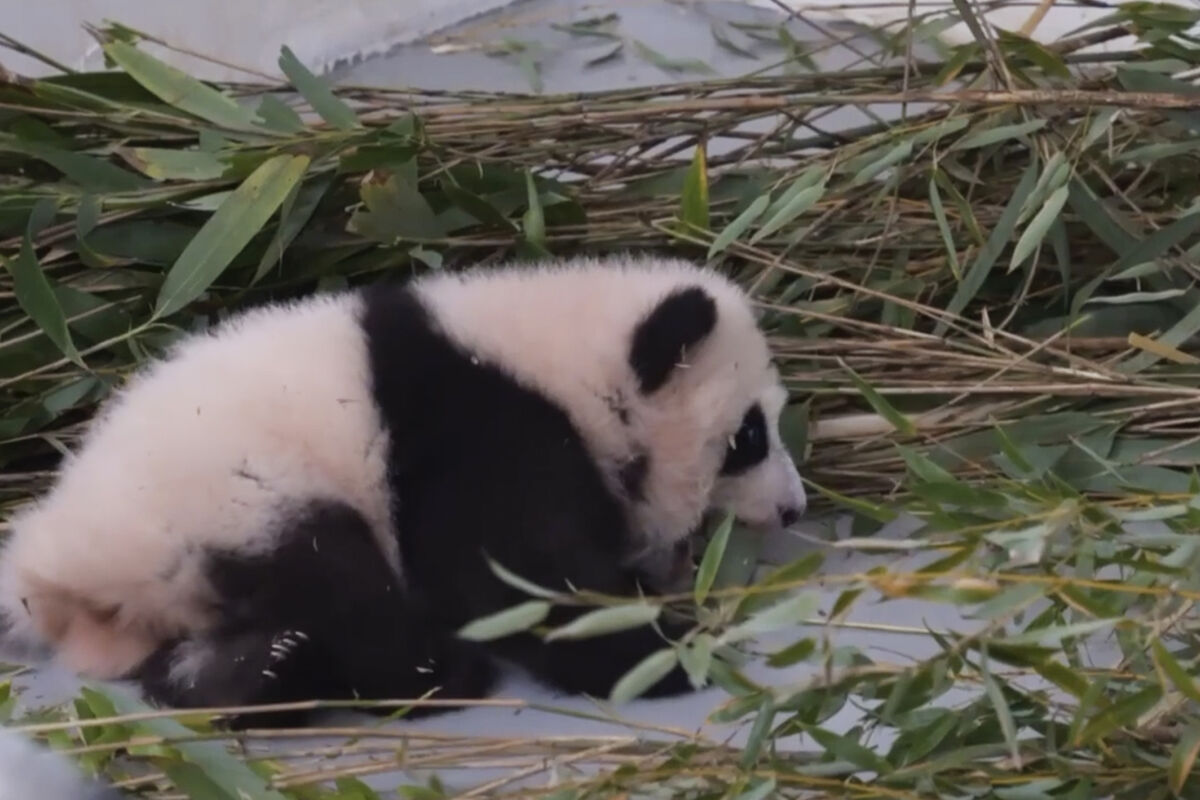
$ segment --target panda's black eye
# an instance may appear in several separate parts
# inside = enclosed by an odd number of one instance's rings
[[[730,475],[745,471],[764,460],[768,453],[768,443],[766,419],[759,405],[755,404],[746,413],[736,433],[730,438],[723,463],[720,471],[722,475]]]

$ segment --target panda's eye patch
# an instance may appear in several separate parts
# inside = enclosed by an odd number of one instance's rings
[[[746,413],[736,433],[730,437],[723,464],[720,471],[722,475],[731,475],[747,470],[765,459],[768,453],[768,441],[765,417],[759,405],[755,404]]]

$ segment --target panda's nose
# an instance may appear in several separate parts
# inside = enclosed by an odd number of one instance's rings
[[[779,506],[777,511],[780,522],[783,527],[789,527],[798,521],[802,513],[802,509],[790,506]]]

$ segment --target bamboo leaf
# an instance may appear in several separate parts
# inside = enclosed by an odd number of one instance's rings
[[[273,94],[267,94],[261,100],[258,109],[258,116],[265,125],[281,133],[290,134],[300,133],[306,129],[302,119],[296,111]]]
[[[112,41],[104,46],[104,52],[142,86],[167,104],[207,121],[221,128],[240,131],[263,130],[256,125],[253,112],[248,108],[240,105],[229,97],[124,41]]]
[[[327,83],[310,72],[296,57],[290,48],[284,45],[278,60],[279,67],[300,93],[309,103],[319,116],[332,126],[342,130],[353,130],[361,124],[353,110],[334,94]]]
[[[251,767],[231,754],[221,742],[195,740],[195,732],[174,719],[160,717],[142,720],[136,724],[145,732],[172,741],[172,746],[203,771],[204,775],[231,798],[248,798],[252,800],[286,800],[283,794],[271,788],[266,779],[258,775]],[[125,690],[115,688],[102,694],[110,699],[120,714],[143,714],[151,710],[141,700]]]
[[[1185,785],[1193,772],[1197,757],[1200,753],[1200,722],[1194,721],[1183,731],[1175,745],[1169,762],[1167,771],[1169,788],[1177,795],[1182,795]]]
[[[547,599],[554,599],[559,597],[560,593],[542,587],[515,574],[496,561],[488,558],[488,565],[492,572],[502,581],[506,584],[533,597],[539,597]]]
[[[851,182],[851,186],[859,186],[869,182],[885,170],[909,158],[912,152],[913,143],[910,139],[896,145],[889,149],[883,156],[859,170]]]
[[[900,412],[844,362],[840,362],[842,367],[863,397],[873,408],[897,430],[905,434],[912,435],[916,433],[916,428],[908,418]]]
[[[236,800],[214,781],[199,766],[186,762],[179,761],[166,763],[163,768],[164,774],[191,800]]]
[[[1192,677],[1157,638],[1151,643],[1151,653],[1155,663],[1162,671],[1176,689],[1185,696],[1193,701],[1200,702],[1200,691]]]
[[[958,151],[978,148],[1001,142],[1019,138],[1042,129],[1047,123],[1047,119],[1039,118],[1023,122],[1000,126],[976,132],[963,137],[949,149]]]
[[[763,698],[739,759],[739,766],[744,770],[750,770],[757,761],[776,714],[774,701],[770,694],[766,694]]]
[[[769,195],[764,194],[758,197],[720,232],[711,245],[707,254],[709,259],[725,250],[735,241],[763,214],[770,202]]]
[[[168,148],[157,148],[143,147],[132,150],[136,166],[146,175],[157,180],[178,180],[201,181],[220,178],[228,168],[227,164],[218,159],[214,154],[201,150],[183,150]]]
[[[937,186],[936,180],[932,176],[927,187],[931,206],[947,256],[949,266],[953,275],[958,280],[962,280],[961,267],[959,262],[957,248],[948,224],[945,212]]]
[[[623,704],[635,699],[654,686],[676,668],[678,659],[675,649],[665,648],[649,655],[630,670],[615,684],[609,700],[615,704]]]
[[[681,197],[680,218],[682,222],[701,230],[707,230],[709,226],[709,188],[705,145],[702,141],[697,146],[690,166],[685,176]]]
[[[724,556],[731,532],[733,528],[734,514],[727,514],[715,531],[707,546],[698,569],[694,584],[694,597],[696,605],[703,605],[713,584]]]
[[[819,184],[801,190],[785,205],[769,218],[749,240],[752,245],[769,236],[785,226],[809,209],[823,197],[825,190],[824,184]]]
[[[1000,687],[992,676],[985,663],[981,674],[986,693],[997,715],[997,719],[1009,750],[1010,757],[1019,769],[1021,762],[1019,746],[1016,739],[1016,728],[1011,711]]]
[[[992,231],[985,245],[979,252],[953,296],[946,304],[946,311],[951,314],[960,314],[979,291],[1000,254],[1011,238],[1022,205],[1036,183],[1037,173],[1036,166],[1031,164],[1027,169]],[[947,322],[943,319],[936,324],[935,334],[940,336],[946,332]]]
[[[846,736],[841,736],[814,725],[802,725],[803,730],[816,741],[818,745],[836,758],[849,762],[863,769],[872,771],[881,776],[889,775],[893,768],[891,764],[872,750]]]
[[[333,183],[333,176],[326,175],[308,184],[297,182],[289,193],[281,209],[280,222],[272,239],[265,250],[256,269],[251,285],[257,284],[269,271],[271,267],[280,263],[286,250],[306,226]]]
[[[527,208],[522,220],[524,234],[527,240],[536,246],[544,249],[546,245],[546,230],[544,214],[540,198],[531,173],[526,171],[525,176],[527,199]]]
[[[18,255],[11,259],[0,258],[12,277],[14,294],[19,305],[55,345],[64,356],[81,368],[85,368],[71,335],[64,312],[57,298],[55,288],[39,263],[32,243],[34,238],[55,214],[55,203],[48,198],[39,201],[30,216]]]
[[[203,293],[258,232],[282,203],[295,184],[300,181],[309,164],[308,157],[280,155],[265,162],[253,173],[225,200],[189,243],[168,272],[158,297],[154,312],[154,318],[166,317],[180,310]]]
[[[648,603],[637,603],[597,609],[580,616],[568,624],[552,631],[545,636],[546,641],[554,641],[562,639],[579,639],[590,638],[648,625],[656,620],[662,611],[660,606]]]
[[[783,628],[793,626],[814,615],[819,605],[819,596],[811,592],[805,592],[783,600],[755,613],[747,620],[725,631],[720,638],[721,643],[726,644],[740,641]]]
[[[1027,227],[1018,240],[1011,257],[1009,267],[1010,272],[1018,266],[1039,246],[1046,235],[1051,225],[1058,217],[1069,196],[1069,187],[1061,186],[1052,193],[1042,207],[1032,219]]]
[[[500,639],[513,634],[526,631],[542,622],[548,615],[552,607],[550,603],[544,600],[531,600],[470,622],[458,631],[458,637],[472,641],[490,641]]]
[[[1103,709],[1084,725],[1077,738],[1078,743],[1083,744],[1096,742],[1123,727],[1131,725],[1139,717],[1150,709],[1161,699],[1162,693],[1161,686],[1149,685],[1130,693]]]
[[[1186,341],[1190,340],[1200,329],[1200,304],[1198,304],[1156,339],[1155,344],[1161,347],[1176,349]],[[1158,361],[1160,357],[1159,353],[1149,350],[1143,350],[1139,353],[1129,358],[1116,366],[1118,370],[1127,374],[1134,374],[1140,372]]]

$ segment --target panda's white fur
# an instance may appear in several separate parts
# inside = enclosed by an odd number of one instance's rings
[[[631,441],[644,442],[660,463],[646,476],[646,502],[637,507],[640,530],[655,533],[656,544],[678,541],[695,528],[714,496],[749,524],[771,525],[781,503],[804,507],[804,487],[773,423],[769,425],[771,456],[758,470],[716,485],[716,467],[727,438],[717,432],[734,430],[747,405],[758,398],[769,421],[776,421],[787,399],[745,294],[723,277],[680,261],[645,262],[637,260],[595,268],[503,271],[439,276],[422,284],[418,291],[438,309],[442,327],[471,350],[502,365],[516,377],[559,401],[583,432],[598,459],[616,464],[631,456]],[[684,372],[661,392],[641,400],[629,368],[626,339],[611,332],[633,330],[655,301],[679,286],[699,282],[718,303],[718,335],[686,361]],[[632,426],[624,426],[611,410],[614,391],[629,407]]]
[[[280,503],[288,498],[331,495],[350,502],[368,517],[388,560],[399,565],[395,539],[390,535],[385,478],[386,439],[371,399],[364,340],[357,322],[360,302],[355,295],[331,295],[291,304],[265,307],[231,319],[211,333],[189,339],[171,356],[138,375],[100,411],[74,456],[63,464],[56,486],[44,499],[15,515],[0,565],[0,608],[13,625],[12,640],[51,640],[69,667],[91,677],[110,678],[126,672],[144,658],[165,634],[206,626],[206,593],[200,550],[209,545],[248,550],[267,548]],[[119,616],[104,620],[82,610],[120,608]],[[254,478],[246,477],[252,457]]]
[[[166,642],[204,635],[220,623],[220,600],[206,572],[205,555],[214,550],[268,558],[278,543],[280,520],[300,503],[320,499],[350,507],[364,519],[379,552],[402,585],[408,577],[398,547],[393,491],[388,466],[395,447],[376,398],[363,295],[350,292],[261,308],[232,318],[211,332],[187,338],[166,358],[133,378],[102,410],[48,494],[13,517],[12,532],[0,554],[0,613],[11,639],[47,644],[74,670],[99,679],[128,675]],[[723,277],[681,261],[627,257],[430,275],[409,285],[437,332],[477,363],[489,365],[565,410],[613,495],[620,497],[630,520],[630,550],[660,555],[688,536],[713,507],[728,508],[752,524],[776,524],[781,509],[803,510],[805,490],[779,438],[776,421],[786,398],[746,296]],[[660,390],[645,392],[630,366],[630,335],[665,296],[696,285],[715,303],[715,326],[699,345],[680,354],[680,363]],[[730,438],[749,405],[761,405],[770,438],[767,458],[737,476],[718,475]],[[208,663],[198,639],[177,650],[170,663],[172,675],[194,673]],[[629,497],[621,468],[643,456],[636,497]]]

